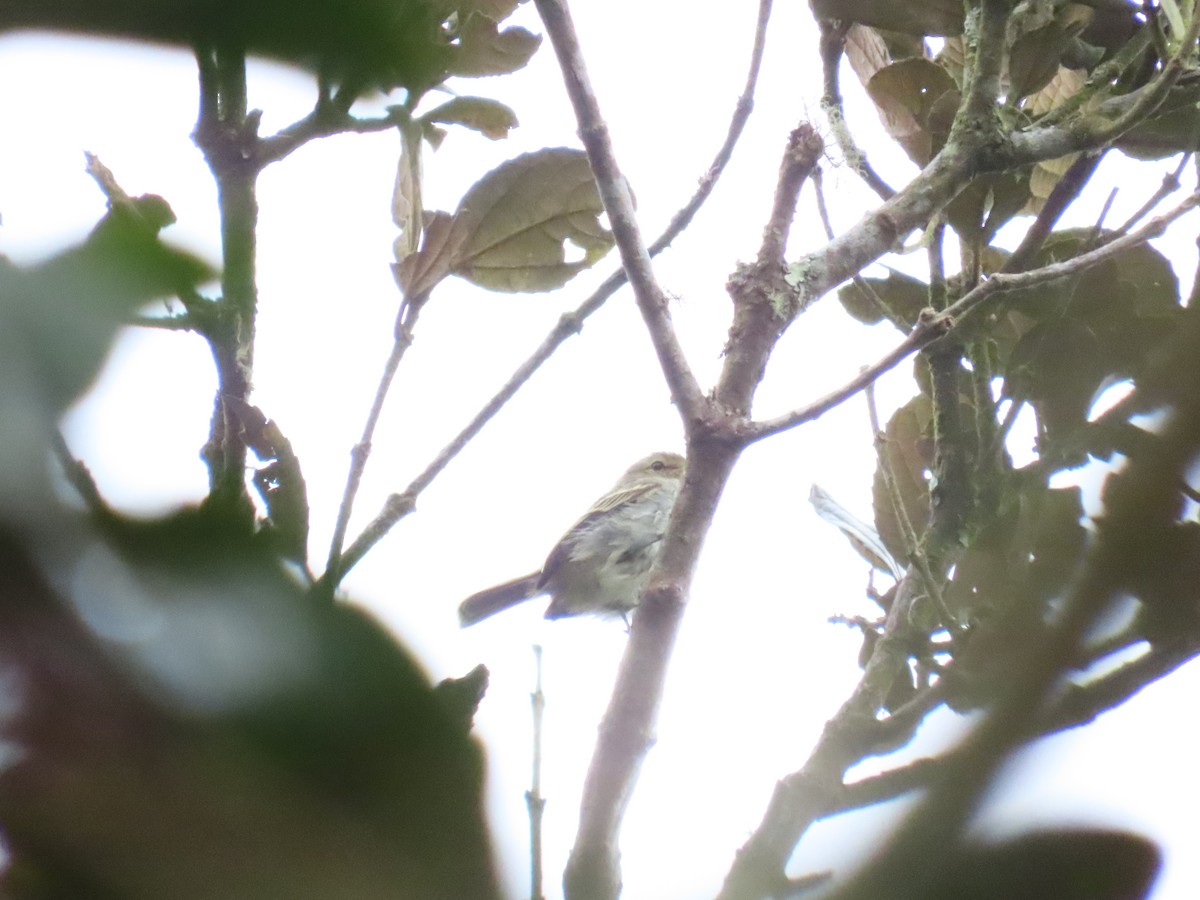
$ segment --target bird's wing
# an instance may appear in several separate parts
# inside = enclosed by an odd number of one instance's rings
[[[611,511],[641,499],[654,490],[658,486],[652,483],[641,483],[619,490],[614,490],[598,500],[558,541],[547,558],[542,569],[539,587],[544,587],[550,576],[569,555],[576,535],[589,529],[596,519],[605,515]]]

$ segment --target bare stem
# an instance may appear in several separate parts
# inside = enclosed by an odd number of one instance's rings
[[[346,570],[342,560],[342,550],[354,502],[371,450],[373,435],[381,415],[386,398],[402,358],[412,342],[412,332],[426,297],[402,300],[397,316],[393,346],[383,371],[359,441],[351,451],[351,464],[336,520],[325,572],[318,583],[326,598],[331,599]]]
[[[559,61],[565,86],[575,112],[580,136],[587,153],[622,261],[673,398],[686,422],[700,418],[703,396],[698,383],[687,362],[672,325],[666,295],[657,281],[635,215],[628,183],[621,172],[613,150],[608,130],[589,80],[573,22],[564,0],[534,0]]]
[[[531,873],[531,900],[544,900],[543,881],[543,852],[542,829],[543,815],[546,801],[541,792],[542,734],[545,699],[542,686],[542,647],[535,644],[533,648],[536,666],[535,689],[530,695],[532,712],[533,736],[531,785],[526,795],[526,800],[530,823]]]
[[[259,169],[255,155],[257,140],[257,115],[247,110],[245,56],[240,47],[220,46],[213,48],[198,48],[196,55],[200,74],[200,116],[193,136],[216,180],[221,222],[222,258],[222,293],[211,328],[206,331],[216,366],[218,382],[209,438],[202,452],[209,471],[210,501],[225,505],[249,518],[254,516],[245,483],[247,449],[230,404],[248,403],[251,391],[257,306],[256,267],[256,232],[258,213],[255,185]]]

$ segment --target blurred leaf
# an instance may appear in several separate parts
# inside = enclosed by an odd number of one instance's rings
[[[454,55],[449,67],[451,74],[469,77],[477,77],[511,73],[525,66],[540,45],[542,38],[521,27],[510,27],[500,31],[494,19],[483,15],[468,16],[458,35]]]
[[[509,107],[497,101],[480,97],[456,97],[420,117],[423,122],[461,125],[475,131],[493,140],[497,140],[507,138],[510,130],[518,126],[516,115]]]
[[[453,216],[440,212],[430,216],[421,250],[396,266],[397,281],[408,298],[423,295],[450,273],[492,290],[514,292],[542,291],[557,288],[600,259],[612,247],[612,235],[600,225],[598,216],[604,210],[584,152],[567,148],[553,148],[519,156],[500,165],[480,179],[464,196]],[[565,246],[568,242],[584,250],[582,261],[566,262]]]
[[[497,900],[481,807],[482,757],[462,714],[436,692],[412,657],[376,622],[353,605],[311,605],[269,552],[203,510],[190,510],[162,521],[109,523],[122,555],[95,543],[81,552],[82,562],[69,597],[57,597],[18,542],[0,536],[0,646],[11,674],[21,679],[24,703],[4,720],[4,738],[22,746],[21,762],[0,772],[0,814],[18,882],[42,896],[147,900],[399,898],[430,900]],[[68,527],[60,540],[80,533]]]
[[[1172,642],[1181,634],[1194,634],[1200,626],[1200,605],[1197,601],[1195,587],[1200,581],[1200,523],[1193,521],[1176,522],[1155,535],[1153,555],[1147,554],[1130,588],[1140,603],[1137,626],[1140,633],[1153,643]]]
[[[945,38],[941,49],[933,59],[949,72],[957,84],[961,85],[965,63],[965,53],[962,35]]]
[[[1021,481],[1010,481],[995,514],[972,540],[957,562],[953,578],[946,588],[946,597],[953,609],[962,611],[973,621],[990,620],[996,612],[1004,612],[1019,600],[1040,613],[1046,602],[1059,594],[1077,571],[1086,542],[1081,495],[1078,487],[1051,489],[1042,480],[1029,479]]]
[[[115,333],[137,308],[154,298],[175,294],[213,276],[212,268],[194,256],[168,247],[158,239],[158,232],[176,218],[165,200],[155,195],[129,197],[99,160],[88,154],[88,168],[109,200],[109,209],[85,242],[37,265],[21,269],[0,256],[0,423],[0,508],[6,513],[40,518],[47,503],[46,449],[53,424],[63,410],[91,384],[107,355]]]
[[[930,516],[930,489],[929,474],[933,461],[933,444],[930,432],[932,425],[932,404],[926,396],[918,396],[896,411],[886,425],[880,450],[881,464],[877,465],[873,485],[873,501],[876,529],[888,550],[896,560],[908,560],[913,548],[909,547],[884,479],[882,463],[886,462],[895,481],[905,512],[918,540],[926,530]]]
[[[853,318],[865,324],[875,324],[885,319],[880,304],[911,329],[916,323],[920,312],[929,305],[928,285],[906,274],[890,269],[886,279],[864,278],[863,283],[870,289],[865,292],[856,284],[852,282],[842,286],[838,291],[838,298],[844,308]]]
[[[357,0],[353,4],[326,0],[258,0],[252,4],[228,0],[82,0],[14,0],[4,6],[5,25],[10,28],[27,27],[73,31],[168,42],[188,46],[231,46],[319,71],[333,81],[364,85],[387,91],[399,87],[422,92],[444,80],[457,53],[444,26],[460,7],[472,11],[479,3],[429,0]]]
[[[1076,161],[1078,154],[1069,155],[1039,162],[1032,167],[1028,182],[1028,200],[1021,211],[1029,215],[1036,215],[1040,213],[1057,184]]]
[[[1005,374],[1004,391],[1006,396],[1032,403],[1038,412],[1044,428],[1055,433],[1068,431],[1083,424],[1093,398],[1104,377],[1105,364],[1098,356],[1099,343],[1091,329],[1083,322],[1069,318],[1040,322],[1023,335],[1011,353]]]
[[[902,146],[909,157],[920,166],[926,165],[944,144],[960,101],[957,86],[949,73],[936,63],[926,59],[914,58],[893,63],[877,71],[868,81],[866,86],[888,134]]]
[[[816,18],[852,22],[907,34],[922,35],[959,35],[963,29],[963,5],[953,0],[910,0],[900,4],[892,0],[809,0]]]
[[[946,217],[953,228],[965,238],[987,244],[1001,227],[1023,210],[1030,196],[1030,180],[1028,174],[1019,172],[1007,172],[982,176],[971,182],[946,208]]]
[[[1200,86],[1189,85],[1185,87],[1173,88],[1154,116],[1141,122],[1115,142],[1115,146],[1127,155],[1140,160],[1160,160],[1181,152],[1194,152],[1200,148]]]
[[[1014,329],[1019,338],[1010,353],[1000,344],[999,362],[1005,372],[1005,395],[1031,400],[1051,442],[1080,451],[1087,443],[1080,432],[1095,393],[1111,382],[1140,376],[1162,341],[1175,327],[1182,309],[1177,279],[1169,262],[1154,247],[1143,245],[1126,250],[1070,279],[1061,279],[1007,295],[1004,300],[1007,326]],[[1034,260],[1037,266],[1068,259],[1106,239],[1088,229],[1069,229],[1052,234]]]
[[[910,662],[899,668],[884,700],[883,707],[887,712],[893,714],[916,696],[918,689],[917,676]]]
[[[49,409],[58,412],[85,390],[97,373],[117,328],[137,309],[153,299],[176,294],[214,277],[214,269],[196,256],[169,247],[157,238],[158,228],[175,217],[161,197],[146,195],[112,207],[83,243],[26,270],[9,265],[0,267],[0,330],[9,342],[20,345],[20,353],[2,354],[0,382],[15,384],[11,366],[30,366]]]
[[[524,0],[466,0],[456,3],[451,0],[447,0],[448,4],[457,7],[460,15],[464,15],[474,12],[488,17],[496,21],[501,21],[511,15]]]
[[[1039,831],[996,843],[969,845],[947,855],[941,878],[926,896],[926,900],[1124,900],[1140,900],[1147,896],[1161,865],[1161,853],[1152,841],[1130,832],[1080,828]]]
[[[856,517],[839,504],[815,482],[810,489],[809,501],[818,515],[825,521],[833,525],[845,535],[855,550],[866,561],[874,568],[887,573],[898,579],[903,576],[903,570],[887,550],[875,529]]]
[[[1123,46],[1141,28],[1147,25],[1137,6],[1123,3],[1091,3],[1094,14],[1090,23],[1083,32],[1080,38],[1089,45],[1097,47],[1109,55]]]
[[[1083,524],[1084,513],[1079,486],[1065,488],[1047,489],[1033,503],[1023,502],[1021,527],[1028,550],[1025,559],[1031,588],[1038,596],[1049,597],[1060,595],[1078,570],[1087,541],[1087,532]]]
[[[473,724],[473,719],[486,692],[489,682],[490,674],[485,665],[479,664],[462,678],[447,678],[438,683],[435,690],[436,695],[450,717],[459,723],[464,732],[469,731]]]

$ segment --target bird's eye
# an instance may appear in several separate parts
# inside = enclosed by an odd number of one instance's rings
[[[651,465],[651,469],[655,471],[662,471],[665,467],[665,463],[660,460],[655,460]]]

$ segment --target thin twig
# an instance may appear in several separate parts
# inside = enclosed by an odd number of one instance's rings
[[[319,138],[346,133],[362,134],[379,132],[395,128],[399,122],[391,115],[374,118],[358,118],[336,108],[331,100],[319,101],[310,114],[269,137],[262,139],[258,146],[257,160],[262,167],[281,160],[310,141]]]
[[[1200,637],[1189,635],[1169,647],[1157,648],[1105,675],[1084,685],[1068,685],[1042,719],[1039,734],[1044,737],[1089,723],[1106,711],[1116,708],[1141,690],[1200,655]],[[924,757],[893,769],[847,784],[832,797],[823,817],[828,817],[884,802],[927,786],[940,772],[944,762],[942,757]]]
[[[383,371],[359,441],[351,451],[351,464],[336,520],[325,571],[318,583],[326,598],[330,600],[346,569],[342,559],[342,550],[354,502],[371,450],[372,440],[389,390],[403,356],[412,342],[412,333],[426,297],[402,300],[397,316],[393,346]]]
[[[880,315],[902,332],[908,330],[908,324],[886,304],[872,285],[859,272],[851,277],[852,283],[873,306]],[[823,174],[821,168],[816,168],[811,177],[815,192],[818,214],[827,238],[832,241],[834,233],[823,188]]]
[[[1017,272],[1026,269],[1049,235],[1067,206],[1077,198],[1100,162],[1103,152],[1079,155],[1057,182],[1019,244],[1000,269],[1001,272]]]
[[[1150,44],[1153,27],[1143,27],[1138,29],[1113,57],[1093,69],[1083,87],[1040,118],[1036,124],[1043,126],[1057,125],[1103,92],[1108,93],[1126,71],[1140,60]]]
[[[1192,155],[1192,153],[1183,154],[1175,170],[1163,176],[1161,184],[1151,197],[1116,230],[1116,234],[1125,234],[1154,209],[1165,198],[1182,187],[1180,178]]]
[[[127,325],[172,331],[190,331],[203,332],[203,327],[188,313],[162,317],[146,315],[137,315],[127,318]]]
[[[871,165],[865,152],[857,144],[847,125],[839,81],[840,62],[844,53],[845,38],[849,24],[821,19],[818,23],[820,31],[819,47],[822,64],[824,90],[821,100],[821,105],[843,158],[852,170],[883,200],[889,200],[896,191],[882,179]]]
[[[617,268],[579,307],[563,316],[530,356],[466,425],[402,491],[389,495],[380,511],[341,556],[340,577],[351,569],[400,521],[414,510],[417,498],[567,339],[580,332],[584,321],[603,306],[614,293],[628,282],[624,268]],[[737,101],[723,142],[692,196],[673,216],[664,230],[647,250],[652,257],[661,253],[686,229],[712,192],[728,163],[753,109],[753,97],[759,76],[772,0],[760,0],[753,47],[745,87]]]
[[[1168,225],[1200,204],[1200,191],[1191,195],[1167,213],[1154,218],[1132,233],[1117,238],[1093,250],[1070,259],[1019,273],[1001,273],[991,276],[941,313],[924,316],[910,334],[893,349],[841,387],[810,403],[778,417],[752,423],[744,427],[741,437],[747,442],[754,442],[813,420],[853,396],[915,352],[960,326],[965,317],[972,314],[995,294],[1027,287],[1079,273],[1162,234]]]
[[[114,514],[100,491],[88,467],[81,461],[74,457],[62,434],[57,428],[51,432],[51,447],[61,466],[65,476],[90,511],[94,514],[110,518]]]
[[[546,801],[541,792],[542,734],[545,699],[542,686],[542,647],[534,644],[535,670],[535,690],[530,694],[532,712],[533,734],[531,786],[525,795],[530,823],[531,871],[531,900],[544,900],[543,883],[543,856],[542,823]]]

